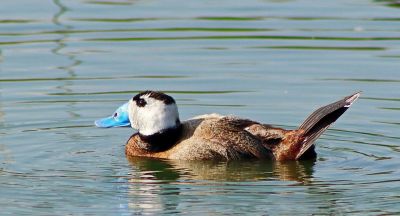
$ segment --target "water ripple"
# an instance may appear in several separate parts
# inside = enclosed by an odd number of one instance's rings
[[[59,96],[63,96],[82,95],[105,95],[112,94],[110,95],[119,94],[136,94],[142,91],[143,90],[134,90],[132,91],[118,91],[98,92],[68,92],[52,93],[48,93],[48,95]],[[247,93],[252,91],[227,90],[217,91],[179,91],[167,90],[161,92],[173,94],[223,94],[242,93]]]
[[[143,75],[139,76],[120,76],[100,77],[66,77],[46,78],[24,78],[4,79],[0,79],[0,82],[30,82],[57,81],[78,80],[117,80],[121,79],[125,80],[134,79],[180,79],[192,77],[190,76],[164,75]]]
[[[84,39],[87,41],[119,42],[124,41],[141,41],[164,40],[319,40],[342,41],[393,41],[400,40],[400,37],[341,37],[319,36],[299,36],[277,35],[218,35],[216,36],[199,36],[177,37],[128,37],[102,38],[98,38]]]
[[[396,82],[394,83],[400,82],[400,80],[396,79],[378,79],[354,78],[325,78],[321,79],[317,79],[319,80],[334,81],[341,81],[358,82],[364,82],[383,83],[387,83]],[[362,97],[365,99],[370,99],[370,97]]]

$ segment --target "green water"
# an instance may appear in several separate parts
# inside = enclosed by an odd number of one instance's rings
[[[247,1],[115,0],[39,0],[1,1],[0,16],[0,215],[132,215],[136,214],[227,215],[349,214],[370,215],[400,214],[400,4],[395,1],[353,1],[251,0]],[[287,128],[296,128],[312,110],[358,90],[364,91],[362,97],[317,142],[317,161],[274,163],[267,161],[209,162],[162,161],[146,159],[127,159],[124,154],[124,143],[133,132],[130,128],[100,129],[93,127],[94,120],[111,114],[115,108],[138,92],[147,89],[161,90],[171,94],[177,101],[182,120],[204,113],[232,114]]]

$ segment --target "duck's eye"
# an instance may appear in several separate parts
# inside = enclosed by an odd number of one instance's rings
[[[141,98],[136,101],[137,106],[142,107],[143,107],[147,104],[145,100]]]

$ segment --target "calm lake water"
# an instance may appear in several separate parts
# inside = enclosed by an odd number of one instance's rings
[[[166,214],[218,215],[343,214],[353,213],[364,215],[400,214],[400,5],[398,1],[372,0],[337,1],[269,0],[230,1],[136,0],[35,0],[15,1],[1,1],[0,17],[0,215],[97,215]],[[149,89],[166,91],[176,98],[182,119],[206,113],[232,114],[288,128],[295,128],[316,108],[359,90],[363,91],[362,98],[329,130],[317,141],[318,158],[314,161],[275,163],[265,161],[207,162],[164,161],[145,159],[128,160],[124,154],[124,144],[133,131],[129,128],[101,129],[93,127],[94,120],[108,115],[139,91]]]

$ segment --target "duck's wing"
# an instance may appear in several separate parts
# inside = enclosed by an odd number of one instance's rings
[[[188,149],[184,150],[191,153],[191,158],[198,157],[201,159],[206,159],[219,158],[227,160],[234,160],[248,158],[273,158],[271,151],[262,144],[261,140],[249,133],[244,128],[254,123],[253,121],[227,116],[229,117],[211,118],[206,118],[201,120],[201,121],[187,138],[180,143]]]
[[[209,128],[212,132],[213,137],[210,137],[210,140],[220,144],[220,146],[227,149],[229,159],[252,158],[273,158],[272,153],[269,148],[264,145],[262,141],[247,131],[246,132],[245,128],[258,123],[247,119],[242,119],[230,116],[227,116],[216,121],[211,124]]]
[[[255,122],[255,123],[248,126],[244,128],[244,129],[250,133],[263,141],[267,146],[271,147],[279,143],[284,139],[286,134],[289,130],[287,130],[280,128],[274,127],[270,125],[264,124],[260,124]]]

